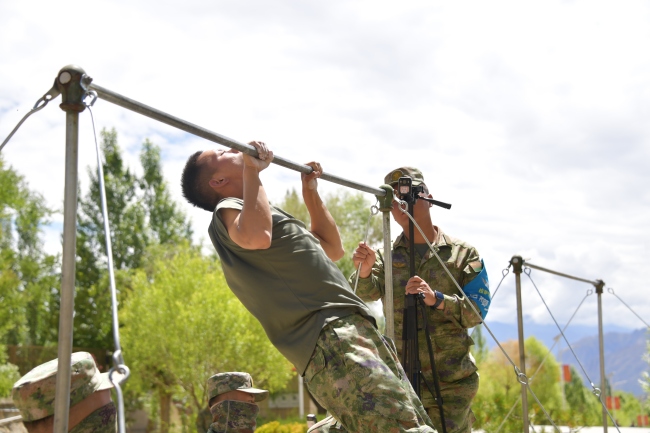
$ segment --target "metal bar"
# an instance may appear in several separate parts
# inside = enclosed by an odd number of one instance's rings
[[[592,284],[597,286],[598,282],[577,277],[562,273],[545,268],[526,262],[525,265],[533,269],[535,269],[553,274],[574,280]]]
[[[62,260],[62,276],[58,344],[58,365],[54,406],[54,419],[53,432],[58,433],[67,433],[70,402],[71,362],[73,326],[75,274],[76,228],[78,163],[78,124],[79,112],[67,111],[66,116],[66,161],[64,207],[64,222]]]
[[[299,411],[299,417],[301,420],[304,419],[305,414],[304,399],[304,389],[303,378],[301,375],[297,375],[298,381],[298,389]]]
[[[54,415],[53,432],[58,433],[67,433],[69,421],[71,374],[71,363],[73,331],[75,277],[78,167],[79,115],[85,108],[83,101],[85,90],[80,83],[85,75],[84,70],[76,65],[68,65],[60,70],[55,81],[56,90],[60,91],[62,98],[61,109],[66,112],[66,153],[64,199],[64,223],[63,238],[61,292],[59,323],[58,350],[58,363],[54,407]]]
[[[394,307],[393,286],[392,263],[392,249],[390,227],[391,217],[389,212],[382,212],[384,241],[384,265],[385,287],[384,303],[385,329],[385,335],[394,340]]]
[[[526,375],[524,336],[522,300],[521,293],[521,276],[523,261],[522,257],[518,256],[513,256],[511,262],[516,279],[516,291],[517,313],[518,330],[520,371]],[[523,382],[521,385],[522,411],[523,425],[523,433],[529,433],[529,428],[528,408],[527,399],[527,387]]]
[[[606,384],[605,367],[604,344],[603,324],[602,317],[602,296],[604,284],[600,279],[596,286],[598,310],[598,323],[599,345],[600,379],[601,394],[600,396],[601,402],[606,402],[607,391]],[[602,405],[602,416],[604,433],[607,433],[608,429],[608,417],[606,405]]]
[[[600,384],[601,394],[600,396],[601,402],[606,401],[607,392],[605,370],[604,341],[603,321],[602,312],[602,296],[605,283],[601,280],[594,281],[577,277],[551,270],[538,266],[529,263],[525,263],[528,267],[539,270],[570,279],[591,284],[595,286],[597,295],[598,313],[598,327],[599,349]],[[603,404],[602,409],[602,418],[604,433],[607,433],[608,425],[608,415],[606,407]]]
[[[192,134],[253,156],[257,156],[257,152],[253,146],[239,142],[186,121],[111,91],[95,84],[86,84],[87,88],[96,92],[98,97],[102,99],[117,105]],[[323,172],[320,178],[331,182],[372,194],[378,196],[382,196],[386,195],[386,191],[382,189],[368,186],[333,175]],[[307,174],[311,173],[312,168],[306,165],[296,163],[276,155],[275,154],[273,163],[292,170]]]

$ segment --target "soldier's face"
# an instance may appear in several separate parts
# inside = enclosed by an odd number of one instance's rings
[[[405,231],[408,230],[409,222],[410,221],[406,213],[401,211],[398,204],[394,201],[391,213],[395,220]],[[424,217],[429,215],[430,204],[424,200],[416,200],[414,204],[414,217],[416,221],[420,221]],[[430,197],[431,194],[419,193],[420,196],[426,197]]]
[[[215,398],[215,401],[211,404],[215,404],[222,401],[228,400],[245,402],[246,403],[255,403],[255,399],[253,395],[242,391],[237,390],[233,390],[219,395]]]

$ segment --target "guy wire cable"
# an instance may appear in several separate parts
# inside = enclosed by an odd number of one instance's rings
[[[36,112],[42,109],[47,105],[49,101],[57,97],[60,93],[56,85],[56,79],[53,87],[36,102],[34,106],[18,123],[2,143],[0,146],[0,152],[2,150],[22,124],[27,118]]]
[[[650,328],[650,325],[641,318],[628,304],[624,302],[622,298],[621,298],[615,293],[613,288],[610,287],[607,289],[609,293],[613,294],[615,297],[619,299],[619,301],[623,303],[632,313],[636,315],[636,317],[640,319],[646,326],[646,327]]]
[[[367,240],[369,232],[369,228],[371,219],[374,215],[378,214],[379,210],[379,209],[376,204],[370,207],[370,211],[366,226],[365,235],[363,239],[364,244],[367,244]],[[355,284],[354,283],[353,293],[357,294],[356,293],[357,288],[359,279],[359,275],[362,264],[363,263],[360,263],[356,273]]]
[[[100,194],[106,244],[107,263],[109,276],[109,282],[111,295],[112,317],[112,327],[114,339],[115,350],[112,356],[114,367],[109,370],[109,379],[114,386],[117,395],[118,405],[118,433],[126,433],[125,420],[124,399],[122,390],[120,385],[126,382],[130,375],[130,370],[125,364],[123,358],[119,335],[119,327],[117,305],[117,293],[115,281],[111,240],[103,171],[102,165],[101,154],[97,140],[94,118],[91,108],[96,99],[96,94],[95,97],[90,103],[86,104],[91,117],[97,157],[99,190]]]

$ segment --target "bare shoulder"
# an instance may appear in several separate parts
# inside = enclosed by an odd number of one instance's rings
[[[230,228],[232,225],[238,218],[241,213],[241,210],[230,208],[222,208],[218,210],[218,214],[223,223],[226,228]]]

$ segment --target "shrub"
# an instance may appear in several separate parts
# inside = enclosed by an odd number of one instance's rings
[[[272,421],[261,426],[256,429],[256,433],[306,433],[307,429],[306,423],[293,422],[291,423],[281,425],[278,421]]]
[[[17,366],[10,363],[0,364],[0,398],[6,398],[11,396],[11,391],[14,384],[21,376]]]

